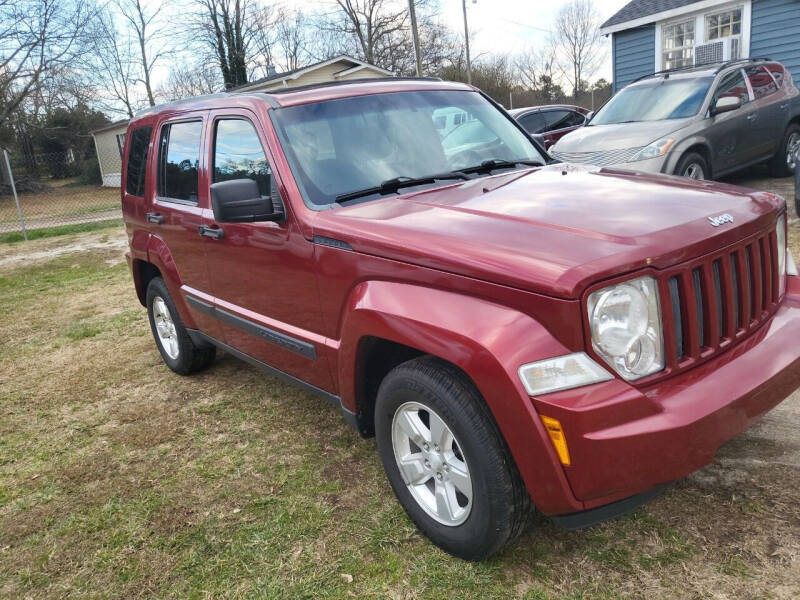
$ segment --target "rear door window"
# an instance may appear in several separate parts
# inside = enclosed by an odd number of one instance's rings
[[[777,92],[778,87],[770,73],[762,66],[751,66],[745,70],[755,98],[757,100]]]
[[[161,131],[159,169],[159,195],[164,198],[190,203],[198,203],[198,175],[202,129],[202,120],[165,124]]]
[[[544,114],[545,113],[538,112],[525,115],[518,120],[523,127],[523,128],[530,133],[534,134],[543,132],[546,126],[546,120]]]
[[[554,110],[545,113],[547,122],[544,132],[554,131],[578,125],[583,123],[583,117],[574,111],[566,110]]]
[[[244,119],[236,118],[218,120],[216,124],[214,148],[213,183],[235,179],[251,179],[256,181],[262,196],[270,196],[270,168],[258,135],[252,123]]]
[[[766,69],[770,72],[774,79],[778,88],[781,87],[785,78],[785,73],[784,68],[779,64],[775,63],[771,63],[766,65]]]
[[[145,192],[145,176],[149,144],[152,131],[152,127],[147,126],[135,129],[131,132],[129,148],[128,149],[128,160],[126,174],[126,192],[131,195],[139,197],[143,197]]]

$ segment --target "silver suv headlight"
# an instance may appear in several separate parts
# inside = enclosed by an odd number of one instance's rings
[[[653,142],[646,146],[630,159],[628,162],[633,162],[655,158],[665,155],[674,144],[675,140],[670,138],[664,138]]]
[[[629,381],[635,380],[665,369],[660,305],[655,278],[644,276],[595,291],[589,296],[587,308],[593,348],[620,376]]]

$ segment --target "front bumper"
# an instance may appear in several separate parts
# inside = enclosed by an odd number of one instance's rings
[[[712,461],[719,446],[742,431],[800,386],[800,277],[787,277],[787,296],[775,315],[747,339],[714,359],[693,369],[642,389],[638,389],[618,379],[603,383],[533,398],[538,414],[554,417],[562,424],[572,460],[564,470],[573,493],[587,509],[641,493],[655,486],[679,479]]]

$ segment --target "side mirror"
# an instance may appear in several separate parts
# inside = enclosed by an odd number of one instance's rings
[[[261,196],[259,191],[257,182],[251,179],[236,179],[215,183],[210,186],[211,194],[211,203],[215,221],[220,222],[249,222],[282,221],[284,217],[284,211],[274,209],[272,198]]]
[[[585,119],[584,124],[585,124],[589,123],[594,116],[595,115],[595,111],[590,111],[585,115]]]
[[[711,111],[712,116],[719,114],[736,110],[740,108],[742,104],[741,98],[737,96],[726,96],[718,99],[712,108]]]

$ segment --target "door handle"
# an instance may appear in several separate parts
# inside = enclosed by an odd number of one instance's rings
[[[202,236],[209,237],[213,239],[221,239],[224,235],[224,231],[220,228],[214,228],[204,225],[200,225],[198,228],[198,233]]]
[[[158,213],[148,212],[146,215],[146,219],[148,223],[162,224],[164,221],[164,216]]]
[[[754,113],[747,115],[747,117],[746,117],[748,121],[753,121],[757,119],[757,114],[755,113]]]
[[[789,105],[789,103],[784,103],[779,106],[780,109],[783,110],[787,109]]]

